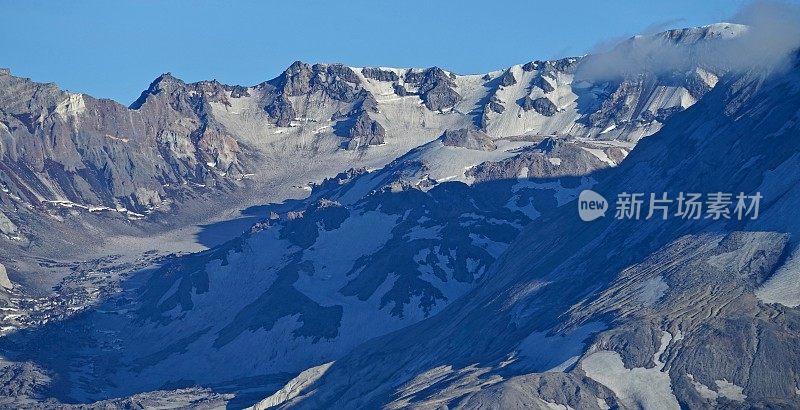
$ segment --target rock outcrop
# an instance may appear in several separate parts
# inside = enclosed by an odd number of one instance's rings
[[[443,145],[459,147],[475,150],[486,151],[494,151],[497,147],[496,145],[492,140],[485,132],[479,130],[469,129],[459,129],[455,130],[448,130],[439,138]]]
[[[527,96],[523,100],[522,104],[522,108],[526,111],[533,110],[542,115],[550,117],[556,114],[557,108],[554,103],[545,97],[540,97],[533,99]]]
[[[416,87],[417,92],[427,108],[436,111],[440,111],[451,108],[457,103],[462,100],[462,96],[455,90],[456,85],[452,77],[436,66],[422,71],[409,70],[404,77],[406,84],[410,84]]]

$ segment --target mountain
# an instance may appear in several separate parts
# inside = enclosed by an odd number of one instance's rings
[[[459,75],[440,69],[353,68],[339,64],[294,64],[278,77],[254,86],[232,86],[213,81],[186,83],[168,74],[160,75],[130,107],[11,75],[10,70],[0,70],[0,249],[6,257],[0,263],[13,284],[13,299],[45,299],[49,305],[66,296],[53,296],[52,288],[68,289],[77,305],[87,305],[118,285],[119,277],[173,254],[193,253],[235,238],[259,218],[240,212],[251,207],[306,196],[311,185],[350,169],[379,169],[402,157],[408,166],[409,183],[429,187],[452,179],[470,183],[520,175],[577,175],[621,161],[639,138],[655,132],[670,115],[689,106],[710,89],[727,68],[701,62],[674,70],[648,69],[611,76],[597,73],[597,56],[533,62],[482,75]],[[640,50],[645,57],[656,47],[717,47],[747,32],[743,25],[721,24],[701,28],[677,30],[626,41],[623,48]],[[547,137],[582,149],[565,148],[581,158],[564,161],[559,155],[543,163],[543,156],[517,149],[542,142]],[[76,280],[70,272],[90,267],[106,272],[105,277],[86,271]],[[87,279],[103,290],[96,294],[79,290]]]
[[[680,72],[660,73],[637,72],[610,79],[579,74],[582,58],[536,61],[484,75],[458,75],[438,68],[416,69],[356,68],[335,64],[295,63],[275,79],[250,87],[225,85],[213,80],[187,84],[167,73],[157,78],[130,107],[13,76],[7,69],[0,72],[0,139],[2,147],[3,212],[19,230],[6,223],[3,233],[11,238],[25,233],[24,225],[12,210],[21,208],[64,207],[95,211],[117,211],[134,218],[181,202],[213,188],[227,192],[247,181],[259,187],[303,170],[314,181],[348,169],[343,165],[382,166],[412,148],[435,139],[448,129],[479,128],[494,139],[522,135],[551,135],[635,141],[656,131],[670,115],[689,106],[711,88],[725,68],[697,64]],[[624,47],[650,49],[652,42],[693,46],[700,42],[711,47],[744,31],[743,26],[726,24],[661,33],[646,40],[633,39]],[[298,150],[307,153],[303,163],[287,162]],[[328,169],[315,169],[322,162],[332,163]]]
[[[728,46],[749,31],[743,25],[719,24],[631,38],[601,54],[523,64],[483,75],[459,75],[440,69],[355,68],[337,64],[295,63],[277,78],[248,88],[209,81],[187,84],[165,73],[129,107],[3,74],[0,104],[4,191],[0,195],[4,241],[9,282],[0,277],[3,311],[0,345],[5,405],[169,406],[230,406],[340,408],[569,406],[575,408],[736,405],[742,401],[767,406],[791,405],[796,394],[795,319],[798,293],[785,290],[794,280],[794,228],[785,215],[794,215],[798,84],[796,63],[789,72],[742,71],[706,58],[704,53]],[[762,192],[765,202],[757,221],[616,220],[611,214],[589,224],[578,219],[575,198],[588,187],[610,199],[623,192]],[[680,50],[682,65],[659,61],[663,49]],[[205,224],[195,239],[186,237],[196,224]],[[219,220],[242,208],[239,220]]]
[[[583,147],[606,165],[617,164],[641,137],[652,134],[673,114],[688,107],[712,87],[727,68],[702,61],[673,70],[647,69],[610,75],[597,69],[598,56],[530,62],[483,75],[458,75],[442,69],[355,68],[337,64],[294,63],[277,78],[252,86],[225,85],[213,80],[188,84],[167,73],[158,77],[130,107],[14,76],[7,70],[0,70],[0,248],[7,257],[1,261],[20,298],[50,298],[53,286],[79,288],[69,276],[75,261],[91,261],[115,277],[90,279],[103,289],[115,288],[119,275],[143,266],[142,255],[153,262],[168,255],[199,251],[234,238],[259,218],[240,212],[253,207],[308,195],[309,185],[350,169],[379,169],[415,149],[418,182],[428,186],[453,179],[468,182],[510,177],[534,168],[559,168],[562,175],[595,169],[599,164],[574,165],[557,157],[548,163],[532,163],[530,154],[519,157],[507,148],[472,150],[465,156],[450,147],[466,144],[478,134],[485,148],[505,139],[521,148],[521,140],[534,143],[548,137]],[[624,41],[624,49],[641,50],[644,59],[658,47],[717,47],[747,32],[743,25],[723,24],[679,30]],[[468,132],[466,141],[451,137],[458,132]],[[83,305],[98,295],[83,295]]]
[[[590,408],[795,407],[798,393],[797,293],[787,292],[796,276],[797,207],[800,197],[795,169],[800,149],[796,117],[800,111],[800,59],[796,58],[788,73],[749,72],[727,76],[697,104],[677,115],[656,134],[640,143],[618,167],[592,174],[598,181],[593,190],[611,196],[623,192],[726,192],[760,192],[764,198],[758,220],[669,219],[627,220],[607,217],[590,223],[579,221],[574,202],[543,215],[519,234],[478,286],[431,318],[364,344],[337,361],[306,371],[258,406],[313,408],[340,407],[491,408],[552,407]]]
[[[253,389],[254,380],[269,380],[259,388],[279,387],[290,376],[313,364],[340,356],[360,343],[430,317],[474,287],[508,245],[528,223],[546,209],[561,205],[593,182],[589,178],[569,175],[579,165],[589,170],[610,166],[581,145],[546,138],[539,142],[498,140],[498,149],[515,159],[512,165],[485,161],[483,166],[514,170],[525,168],[518,179],[493,179],[478,171],[472,187],[460,181],[433,183],[440,170],[425,170],[424,160],[456,158],[479,150],[432,142],[376,171],[350,170],[316,185],[307,199],[259,210],[270,217],[257,224],[239,238],[204,252],[168,259],[158,269],[142,272],[121,285],[124,291],[112,294],[98,308],[72,315],[62,315],[59,309],[37,309],[42,327],[5,338],[14,345],[17,337],[42,339],[16,352],[22,357],[35,358],[47,368],[62,368],[68,384],[47,393],[51,395],[82,401],[124,396],[181,384],[181,380],[240,389]],[[255,349],[264,353],[242,369],[242,355]],[[87,365],[93,377],[84,378]],[[192,358],[206,356],[201,364]],[[90,335],[76,330],[93,329]],[[58,354],[47,353],[57,346]],[[465,169],[455,160],[456,169]]]

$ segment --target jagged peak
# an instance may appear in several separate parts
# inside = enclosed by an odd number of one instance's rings
[[[438,66],[407,68],[402,68],[382,66],[370,67],[355,67],[340,63],[311,63],[298,60],[293,62],[278,76],[254,86],[261,87],[268,85],[280,88],[288,75],[306,70],[313,71],[347,70],[357,75],[344,77],[347,81],[357,83],[358,74],[364,75],[364,70],[373,70],[396,74],[403,79],[408,76],[417,77],[428,75],[439,78],[452,80],[461,75]],[[634,36],[620,43],[616,47],[633,44],[648,39],[670,39],[677,42],[701,41],[707,39],[723,39],[734,38],[749,30],[747,25],[725,22],[721,22],[698,27],[692,27],[667,30],[660,33]],[[129,107],[137,110],[145,101],[148,95],[156,94],[160,90],[189,86],[199,84],[213,84],[221,86],[229,90],[250,88],[237,85],[228,85],[215,80],[208,80],[191,83],[187,83],[175,76],[170,72],[165,72],[156,78]],[[526,71],[550,70],[561,71],[568,70],[586,57],[584,56],[575,56],[549,60],[534,60],[524,64],[511,66],[511,68],[520,67]],[[510,67],[492,71],[487,74],[475,74],[488,79],[492,79],[509,71]],[[0,76],[13,76],[9,68],[0,68]]]
[[[209,96],[214,99],[220,98],[221,91],[229,91],[239,96],[248,94],[247,90],[249,87],[225,84],[216,79],[204,80],[188,83],[176,77],[169,71],[158,76],[140,96],[129,108],[134,109],[139,109],[147,100],[152,95],[156,95],[162,92],[170,93],[187,91]]]
[[[158,89],[162,89],[171,88],[177,86],[184,86],[187,84],[180,79],[176,77],[170,72],[165,72],[160,75],[152,82],[148,88],[149,90]]]
[[[173,76],[171,72],[165,72],[160,75],[154,80],[150,84],[147,89],[143,91],[138,99],[129,106],[130,109],[139,109],[147,100],[149,96],[157,94],[164,90],[171,91],[179,87],[185,87],[186,83],[179,79]]]

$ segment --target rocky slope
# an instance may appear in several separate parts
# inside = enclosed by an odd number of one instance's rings
[[[57,223],[101,212],[141,228],[168,208],[174,213],[223,191],[235,206],[258,204],[278,185],[299,184],[309,197],[254,209],[261,221],[239,237],[200,253],[164,258],[152,253],[122,267],[110,260],[69,263],[29,255],[37,264],[74,272],[58,285],[58,297],[26,300],[23,286],[2,287],[6,310],[0,347],[9,360],[1,366],[10,398],[57,403],[93,403],[97,406],[169,403],[171,396],[210,406],[233,399],[236,407],[270,395],[262,406],[351,407],[568,405],[573,407],[644,406],[655,401],[688,405],[737,403],[743,396],[764,404],[790,403],[789,384],[759,370],[736,372],[711,349],[719,333],[736,335],[742,353],[760,365],[759,346],[783,352],[793,344],[792,293],[777,293],[765,283],[791,283],[793,273],[771,276],[785,261],[794,239],[775,207],[792,208],[791,168],[797,141],[783,136],[796,132],[797,79],[790,75],[741,74],[699,59],[686,66],[607,71],[603,55],[534,62],[483,75],[457,75],[441,69],[354,68],[335,64],[294,64],[277,78],[251,87],[224,85],[214,81],[187,84],[169,75],[160,76],[129,108],[7,75],[0,76],[25,102],[6,92],[0,100],[4,192],[0,194],[0,224],[9,244],[41,234],[25,222],[46,213]],[[605,218],[588,225],[577,220],[573,199],[586,187],[608,195],[638,189],[648,193],[661,188],[753,190],[760,185],[781,201],[753,224],[625,222]],[[723,24],[632,38],[607,54],[628,53],[648,62],[655,47],[713,48],[746,32],[743,26]],[[18,263],[8,266],[12,283],[23,271]],[[795,362],[787,361],[780,371],[793,376]],[[113,280],[119,270],[132,273]]]
[[[122,274],[141,264],[140,255],[151,250],[150,237],[163,244],[145,259],[203,249],[238,236],[251,216],[240,218],[240,227],[219,233],[212,242],[200,240],[206,229],[252,206],[306,196],[310,185],[352,168],[379,169],[402,157],[406,182],[427,189],[446,181],[476,182],[530,175],[577,175],[619,162],[639,138],[656,131],[671,114],[692,105],[727,68],[698,63],[668,71],[620,72],[618,76],[598,75],[596,57],[531,62],[484,75],[459,75],[440,69],[353,68],[342,65],[295,63],[277,78],[252,86],[232,86],[213,81],[186,83],[166,73],[155,80],[130,107],[14,76],[7,70],[0,71],[0,249],[5,256],[1,261],[14,285],[11,310],[40,299],[48,304],[66,296],[53,293],[53,288],[76,289],[76,283],[96,276],[94,272],[75,273],[76,261],[96,260],[113,274],[90,288],[112,289]],[[624,47],[648,54],[655,44],[664,47],[715,47],[746,32],[742,26],[724,24],[681,30],[626,41]],[[563,153],[547,158],[525,148],[551,138]],[[74,299],[78,305],[89,303],[104,292]],[[107,256],[114,255],[120,267],[109,266]],[[528,202],[522,191],[515,201]]]
[[[799,389],[797,297],[763,291],[776,280],[786,284],[794,274],[784,268],[796,252],[798,191],[796,167],[800,144],[797,118],[800,113],[800,60],[796,60],[789,73],[750,72],[728,76],[700,102],[677,116],[655,135],[640,143],[619,167],[592,175],[600,181],[593,189],[610,197],[622,192],[727,192],[762,192],[761,215],[757,220],[670,219],[622,220],[608,217],[589,223],[578,220],[575,202],[544,214],[517,237],[479,286],[437,314],[415,325],[367,343],[332,364],[328,364],[298,388],[266,399],[263,403],[280,407],[318,408],[322,407],[507,408],[566,406],[576,408],[795,407]]]
[[[566,162],[584,170],[610,166],[575,143],[557,143],[549,139],[540,142],[499,140],[493,159],[522,157],[531,171],[509,179],[488,177],[471,187],[460,181],[439,177],[441,170],[426,169],[425,164],[448,150],[453,157],[479,150],[433,142],[437,147],[424,146],[376,171],[351,170],[316,185],[307,199],[259,210],[269,216],[239,238],[209,251],[170,259],[155,271],[145,271],[120,286],[128,291],[110,297],[101,306],[4,339],[19,361],[33,360],[48,369],[58,369],[62,384],[34,391],[38,395],[69,401],[92,401],[185,384],[187,380],[204,385],[226,386],[236,392],[255,389],[254,380],[267,377],[273,382],[256,386],[261,389],[276,388],[290,376],[312,365],[334,359],[367,340],[410,325],[435,314],[474,287],[521,229],[547,209],[562,205],[593,181],[572,174]],[[245,370],[240,363],[254,348],[262,351]],[[552,165],[557,154],[565,160],[563,168]],[[28,346],[26,338],[40,338],[42,342]],[[93,329],[91,338],[77,329]],[[96,364],[98,356],[109,366]],[[203,355],[202,364],[192,358]]]
[[[247,178],[259,187],[287,177],[297,164],[287,162],[287,157],[303,151],[308,158],[300,167],[312,173],[306,178],[317,181],[355,165],[380,166],[452,129],[480,128],[492,139],[524,135],[551,135],[633,141],[655,132],[670,115],[689,106],[711,88],[726,67],[711,67],[701,62],[665,73],[641,72],[613,76],[596,74],[599,58],[537,61],[484,75],[459,75],[436,68],[422,69],[354,68],[336,64],[294,64],[277,78],[251,87],[225,85],[213,80],[187,84],[166,73],[155,80],[130,107],[11,75],[7,69],[0,72],[0,205],[3,213],[0,228],[6,237],[24,236],[23,217],[15,215],[48,206],[88,211],[118,211],[133,218],[207,191],[230,191]],[[726,24],[667,32],[643,39],[635,38],[619,47],[650,50],[653,42],[675,47],[712,47],[745,31],[742,26]],[[328,169],[312,169],[317,163],[329,163]],[[341,151],[365,151],[369,153],[349,154]]]

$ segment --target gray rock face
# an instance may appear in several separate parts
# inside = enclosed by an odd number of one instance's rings
[[[231,98],[236,98],[247,97],[251,96],[247,88],[239,85],[230,86],[224,85],[223,87],[227,90],[231,92]]]
[[[0,405],[11,408],[18,407],[31,406],[29,400],[43,400],[43,394],[47,384],[52,381],[52,375],[37,365],[33,362],[25,362],[21,363],[9,363],[0,365],[0,401]],[[20,401],[15,404],[15,398]]]
[[[540,76],[535,77],[533,81],[532,80],[532,85],[541,89],[546,93],[550,93],[550,92],[554,91],[554,88],[547,79],[540,75]]]
[[[379,145],[385,143],[386,132],[383,126],[377,121],[371,117],[370,113],[374,114],[379,112],[377,102],[372,94],[368,91],[362,89],[359,93],[357,102],[354,105],[352,110],[347,115],[337,115],[336,118],[342,118],[337,124],[334,129],[337,134],[348,139],[345,149],[352,150],[360,148],[365,148],[371,145]]]
[[[459,129],[455,130],[448,130],[440,137],[440,141],[446,146],[452,146],[461,147],[474,150],[489,151],[496,150],[497,146],[487,134],[480,130],[468,129]]]
[[[491,111],[498,113],[503,113],[505,109],[506,108],[502,105],[502,101],[499,100],[496,95],[493,95],[489,102],[488,107]]]
[[[275,124],[282,127],[288,127],[297,114],[288,97],[306,96],[316,93],[320,93],[334,101],[352,103],[358,100],[362,90],[360,86],[361,81],[355,72],[350,68],[340,64],[316,64],[312,65],[296,61],[277,78],[260,85],[262,89],[266,91],[267,101],[264,107],[265,112],[272,118]]]
[[[188,85],[166,73],[157,79],[129,109],[109,100],[98,100],[82,94],[69,94],[50,84],[38,84],[26,79],[9,76],[0,76],[0,135],[4,141],[3,160],[0,170],[0,179],[27,202],[38,205],[42,200],[63,200],[112,208],[123,207],[140,213],[159,205],[169,198],[180,194],[181,188],[167,193],[165,186],[181,187],[186,180],[207,185],[227,184],[226,178],[208,172],[203,164],[212,162],[232,176],[243,171],[237,142],[226,129],[207,115],[209,102],[226,103],[226,92],[218,82],[205,82]]]
[[[318,64],[311,65],[297,61],[290,66],[282,75],[271,82],[282,92],[289,96],[298,96],[319,91],[323,92],[335,100],[348,101],[354,98],[357,92],[357,85],[361,83],[358,77],[350,68],[340,64],[332,64],[328,65]]]
[[[535,61],[529,62],[523,65],[522,68],[524,71],[529,72],[534,71],[538,69],[542,63],[543,62],[536,60],[538,61]]]
[[[350,139],[346,149],[351,150],[368,146],[369,145],[379,145],[384,143],[386,134],[385,130],[381,124],[371,118],[366,111],[362,111],[357,116],[348,134]]]
[[[678,114],[654,137],[641,141],[620,166],[591,175],[598,180],[592,189],[610,197],[619,192],[712,191],[721,186],[736,191],[774,193],[773,199],[762,203],[759,220],[729,221],[668,219],[628,220],[607,217],[588,223],[576,218],[577,201],[553,209],[527,228],[492,269],[492,279],[432,318],[364,345],[334,363],[314,387],[314,394],[286,401],[285,407],[309,408],[342,405],[357,407],[449,406],[542,407],[549,404],[591,408],[644,408],[668,405],[672,408],[704,408],[795,407],[800,369],[798,338],[800,313],[794,308],[761,300],[755,291],[784,267],[800,228],[792,210],[800,206],[797,166],[798,144],[796,114],[800,105],[798,60],[793,71],[779,76],[753,73],[727,78],[696,105]],[[577,361],[568,361],[551,370],[533,369],[531,363],[565,349],[577,349]],[[548,141],[536,149],[551,156],[561,148]],[[573,336],[590,323],[596,330]]]
[[[377,101],[372,93],[368,91],[362,89],[360,93],[360,100],[354,109],[358,110],[362,110],[376,113],[380,112]]]
[[[699,83],[691,93],[712,99],[685,113],[676,108],[642,111],[636,98],[646,98],[652,84],[678,79],[574,86],[581,105],[589,95],[597,98],[597,107],[580,105],[581,115],[601,110],[596,126],[676,117],[654,141],[644,140],[629,164],[597,172],[619,162],[628,153],[611,141],[588,142],[559,135],[530,146],[485,154],[441,147],[437,141],[423,145],[451,159],[499,157],[469,169],[474,185],[448,181],[453,172],[437,169],[425,150],[413,150],[379,172],[350,170],[315,187],[309,199],[283,204],[239,238],[201,253],[170,258],[138,293],[123,292],[74,317],[0,338],[0,346],[17,360],[30,360],[56,373],[55,381],[36,381],[44,372],[15,364],[2,369],[0,407],[26,407],[4,401],[11,396],[88,401],[189,384],[210,387],[209,391],[158,391],[98,402],[89,406],[224,406],[227,399],[210,390],[252,392],[254,385],[280,383],[305,366],[336,359],[319,383],[312,381],[285,405],[311,408],[502,407],[638,408],[645,391],[621,389],[589,370],[593,354],[600,352],[619,356],[618,381],[630,373],[654,373],[684,407],[792,407],[796,395],[799,318],[794,309],[762,303],[752,293],[781,266],[799,228],[786,213],[800,207],[794,173],[778,171],[797,150],[796,133],[797,84],[761,79],[707,92]],[[358,148],[383,143],[387,132],[377,119],[394,132],[393,104],[409,106],[439,127],[468,125],[459,109],[444,113],[461,99],[455,83],[478,84],[475,77],[457,79],[438,68],[395,77],[384,70],[362,74],[375,81],[392,81],[397,93],[420,94],[426,107],[419,107],[415,98],[380,104],[348,67],[296,63],[280,78],[254,87],[226,86],[215,81],[187,84],[167,74],[158,79],[130,109],[61,93],[46,84],[21,103],[0,97],[1,207],[18,197],[76,198],[111,204],[128,203],[116,193],[133,188],[137,203],[162,204],[178,195],[166,186],[193,182],[222,187],[231,181],[214,167],[236,174],[251,167],[246,144],[227,147],[241,114],[256,116],[296,130],[275,130],[263,121],[257,124],[276,134],[324,130],[336,122],[335,136],[349,139],[345,147]],[[670,189],[676,185],[694,189],[726,187],[767,187],[777,200],[765,205],[765,223],[662,223],[656,218],[637,225],[614,221],[610,214],[592,224],[580,223],[569,200],[586,186],[612,198],[620,190]],[[504,91],[500,96],[541,95],[574,69],[576,59],[526,64],[529,82]],[[486,133],[465,128],[444,132],[441,144],[485,151],[496,149]],[[477,97],[471,116],[501,114],[506,110],[497,94]],[[739,388],[749,400],[744,405],[722,393]],[[541,139],[527,132],[502,144]],[[757,93],[764,82],[782,98]],[[46,97],[42,110],[20,107]],[[254,348],[258,353],[243,367],[240,357]],[[698,383],[710,388],[716,399],[698,391]],[[325,130],[321,139],[341,143]],[[500,258],[503,248],[517,237],[513,247]],[[512,105],[505,114],[525,114]],[[502,83],[489,78],[484,88]],[[397,329],[396,333],[356,346]],[[336,152],[354,158],[366,154]],[[779,175],[779,185],[765,175]]]
[[[525,150],[519,155],[500,161],[482,163],[468,171],[468,175],[474,177],[477,183],[499,180],[515,179],[524,169],[528,178],[535,178],[548,179],[569,176],[586,175],[592,172],[610,166],[585,149],[583,144],[550,138],[545,138],[538,144]]]
[[[513,85],[517,83],[517,81],[512,71],[510,70],[506,70],[504,74],[501,76],[500,81],[500,85],[505,87]]]
[[[101,409],[118,408],[123,409],[139,409],[176,407],[191,408],[201,410],[208,410],[217,409],[229,406],[233,395],[216,393],[209,389],[195,388],[186,388],[174,390],[161,390],[144,393],[124,398],[104,400],[84,406],[73,406],[77,409],[87,407]],[[57,407],[68,409],[73,407],[58,403]]]
[[[280,94],[275,96],[270,103],[265,106],[265,111],[274,121],[277,126],[284,127],[288,127],[296,116],[296,114],[289,100],[284,95]]]
[[[655,120],[660,122],[665,123],[675,114],[682,111],[683,107],[677,106],[676,107],[666,108],[662,108],[658,109],[655,116],[654,115]]]
[[[380,81],[391,82],[395,82],[399,80],[399,76],[394,71],[384,70],[377,68],[371,68],[367,67],[362,69],[362,73],[365,77],[376,80]]]
[[[557,112],[557,108],[554,103],[545,97],[540,97],[533,99],[526,96],[523,100],[522,104],[522,108],[527,111],[533,110],[545,116],[553,116]]]
[[[395,93],[399,96],[406,96],[411,94],[402,86],[403,85],[398,84],[394,84],[393,87]]]
[[[404,77],[406,82],[414,85],[418,88],[418,92],[426,107],[431,110],[438,111],[451,108],[463,98],[455,90],[455,83],[451,77],[438,67],[434,67],[420,72],[408,71]]]
[[[463,98],[452,88],[442,84],[438,84],[423,94],[423,100],[428,108],[435,111],[439,111],[451,108]]]
[[[635,108],[627,104],[629,96],[639,95],[639,91],[644,87],[648,86],[652,86],[652,78],[644,75],[633,78],[623,80],[601,104],[598,110],[587,117],[588,124],[595,126],[605,126],[610,125],[614,122],[613,118],[630,116]]]
[[[600,384],[587,383],[572,374],[554,372],[545,374],[532,374],[514,377],[505,382],[480,388],[466,394],[466,397],[453,407],[457,409],[504,409],[553,408],[555,403],[577,409],[601,409],[598,404],[600,399],[612,408],[617,403],[612,392]]]
[[[523,70],[529,72],[541,70],[546,74],[552,74],[557,72],[574,73],[580,61],[578,58],[563,58],[563,59],[543,61],[538,60],[527,63],[522,66]]]
[[[483,107],[483,113],[480,118],[477,125],[483,130],[485,131],[489,124],[490,120],[490,114],[492,113],[501,114],[505,111],[505,107],[500,99],[496,95],[492,95],[490,99],[488,104]]]

